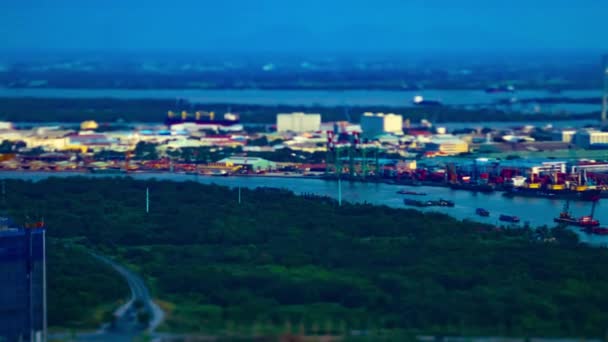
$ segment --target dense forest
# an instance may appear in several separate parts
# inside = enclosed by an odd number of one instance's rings
[[[3,98],[0,102],[0,120],[23,122],[80,122],[86,120],[96,120],[103,123],[114,123],[118,121],[135,122],[163,122],[168,110],[187,111],[205,110],[223,113],[230,110],[239,114],[243,123],[272,124],[276,123],[276,113],[303,112],[322,113],[322,121],[345,121],[358,122],[363,112],[393,112],[402,114],[414,123],[422,119],[427,119],[433,122],[485,122],[490,118],[494,121],[553,121],[573,119],[596,118],[597,114],[526,114],[487,109],[478,109],[474,110],[441,106],[435,107],[407,107],[405,98],[403,107],[372,106],[358,107],[350,107],[347,114],[345,107],[309,106],[294,106],[280,105],[272,106],[229,104],[185,104],[177,105],[175,100],[164,100],[146,99],[132,100],[106,99],[71,99],[49,98]]]
[[[169,315],[162,328],[166,330],[208,333],[256,327],[290,327],[298,331],[338,333],[353,329],[367,331],[403,331],[427,334],[605,337],[608,318],[608,274],[604,271],[608,260],[608,250],[581,245],[574,234],[562,228],[508,229],[452,219],[446,215],[362,204],[340,205],[328,198],[296,196],[288,191],[266,188],[242,191],[242,203],[238,205],[236,189],[192,182],[138,181],[128,178],[91,179],[77,177],[65,179],[52,178],[34,183],[14,180],[6,181],[8,212],[15,218],[44,216],[50,237],[58,241],[74,241],[118,259],[141,273]],[[76,291],[86,298],[95,297],[102,290],[108,303],[117,299],[120,286],[116,285],[114,291],[99,286],[68,287],[102,281],[94,279],[84,259],[61,256],[66,251],[50,251],[49,296],[54,298],[50,309],[55,325],[71,325],[76,304],[69,298]],[[144,203],[146,186],[151,189],[151,212],[146,215]]]

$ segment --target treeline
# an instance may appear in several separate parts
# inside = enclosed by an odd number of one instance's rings
[[[575,235],[566,229],[502,229],[482,224],[452,219],[446,215],[362,204],[346,204],[341,207],[333,200],[296,196],[288,191],[264,188],[242,191],[242,205],[237,203],[237,190],[192,182],[138,181],[127,178],[53,178],[37,182],[6,181],[8,210],[15,218],[44,215],[50,237],[65,239],[79,239],[88,246],[115,256],[132,265],[146,277],[156,297],[164,301],[170,310],[164,328],[173,331],[216,333],[237,327],[274,326],[301,327],[307,331],[341,332],[346,329],[395,331],[400,330],[429,334],[605,337],[608,315],[608,275],[604,270],[608,257],[608,250],[579,245]],[[55,267],[56,272],[68,274],[65,282],[86,284],[94,279],[90,272],[75,272],[74,261],[63,258],[64,268]],[[55,293],[65,310],[78,305],[65,299],[75,292],[60,291]],[[151,213],[144,213],[145,187],[151,188]],[[104,288],[90,287],[81,290],[88,296],[94,296]],[[68,319],[55,324],[71,324]]]
[[[436,122],[473,122],[496,121],[529,121],[533,120],[546,121],[595,118],[596,114],[533,114],[515,113],[489,109],[465,109],[449,107],[423,107],[351,106],[348,111],[343,107],[319,106],[294,106],[280,105],[272,106],[233,104],[185,104],[176,100],[140,99],[127,100],[113,99],[80,99],[38,98],[2,98],[0,102],[0,120],[23,122],[80,122],[86,120],[95,120],[102,123],[133,122],[164,122],[168,110],[186,110],[192,112],[198,110],[213,111],[217,113],[223,113],[229,110],[240,114],[242,123],[259,124],[275,124],[277,113],[300,111],[321,113],[323,121],[345,121],[358,122],[363,112],[393,112],[402,114],[414,123],[426,119]],[[107,129],[106,125],[102,125],[100,129]]]

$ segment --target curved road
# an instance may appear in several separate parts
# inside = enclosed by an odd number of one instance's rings
[[[70,336],[66,334],[57,334],[51,337],[56,338],[80,341],[115,341],[122,342],[133,341],[138,336],[145,332],[149,334],[153,337],[153,333],[164,319],[164,313],[157,304],[153,302],[149,291],[141,277],[136,274],[132,271],[107,257],[90,251],[91,255],[100,261],[110,266],[124,278],[130,288],[131,294],[130,300],[117,309],[114,313],[115,320],[111,323],[105,324],[102,328],[95,332],[78,334],[75,336]],[[143,308],[149,315],[150,319],[148,326],[142,326],[137,319],[137,309],[134,304],[137,302],[143,303]]]
[[[136,335],[142,332],[142,327],[138,324],[136,314],[135,302],[143,303],[144,310],[149,314],[150,320],[148,326],[144,328],[147,333],[153,333],[164,319],[164,313],[157,304],[153,302],[149,291],[141,277],[125,267],[105,256],[91,252],[91,255],[110,266],[126,280],[131,291],[131,297],[129,301],[115,311],[115,322],[105,330],[110,333],[121,333],[127,335]]]

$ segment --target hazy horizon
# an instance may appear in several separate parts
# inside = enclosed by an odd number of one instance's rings
[[[608,50],[604,37],[608,36],[608,27],[602,24],[608,3],[598,0],[567,1],[563,0],[538,0],[531,4],[526,1],[492,2],[473,0],[455,2],[447,0],[411,1],[380,0],[375,2],[338,0],[328,3],[318,0],[294,3],[275,0],[248,1],[244,0],[229,0],[220,2],[177,0],[170,3],[158,0],[133,0],[125,3],[117,1],[37,0],[8,1],[0,4],[3,16],[0,26],[0,37],[5,51],[27,51],[74,52],[117,51],[125,53],[162,52],[209,52],[271,54],[295,54],[304,52],[313,55],[358,53],[377,54],[438,53],[519,53],[551,51],[597,51]]]

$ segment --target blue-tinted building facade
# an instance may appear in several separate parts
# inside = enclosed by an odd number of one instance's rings
[[[46,312],[46,305],[45,232],[44,228],[26,228],[18,227],[9,219],[0,217],[0,341],[41,341],[45,340]]]

